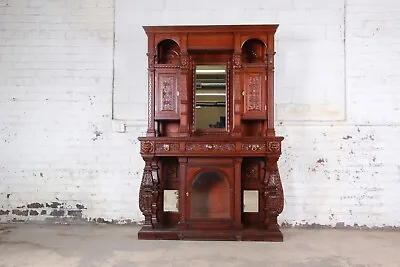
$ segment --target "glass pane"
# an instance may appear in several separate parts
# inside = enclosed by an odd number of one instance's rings
[[[258,199],[259,201],[258,191],[256,190],[244,190],[243,199],[243,211],[246,212],[258,212],[259,210],[259,206]]]
[[[193,219],[226,218],[230,218],[230,208],[229,185],[226,179],[217,172],[210,171],[199,173],[193,181],[190,200],[191,206],[191,212],[190,217]]]
[[[226,114],[226,65],[196,65],[196,82],[195,99],[196,103],[195,114],[195,123],[196,129],[219,128],[225,128]]]

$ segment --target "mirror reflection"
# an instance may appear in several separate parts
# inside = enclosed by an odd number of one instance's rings
[[[195,123],[196,129],[219,128],[226,128],[226,65],[196,65],[196,74],[195,107]]]

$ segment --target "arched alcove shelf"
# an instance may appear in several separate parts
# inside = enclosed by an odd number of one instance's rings
[[[173,40],[169,39],[166,39],[162,41],[157,45],[157,54],[158,64],[177,64],[179,63],[180,53],[180,48],[178,44]]]
[[[266,61],[266,46],[263,41],[260,40],[255,38],[254,38],[246,40],[243,44],[241,51],[242,59],[243,63],[262,63]]]

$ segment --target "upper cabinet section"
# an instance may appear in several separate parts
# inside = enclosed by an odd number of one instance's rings
[[[273,108],[274,36],[278,25],[215,25],[211,26],[143,26],[148,37],[149,117],[148,136],[164,136],[185,137],[201,135],[263,136],[267,133],[273,133]]]

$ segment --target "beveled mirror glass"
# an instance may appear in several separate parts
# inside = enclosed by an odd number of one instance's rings
[[[226,65],[197,65],[195,79],[196,79],[195,98],[195,125],[196,129],[206,129],[215,128],[226,129]]]

